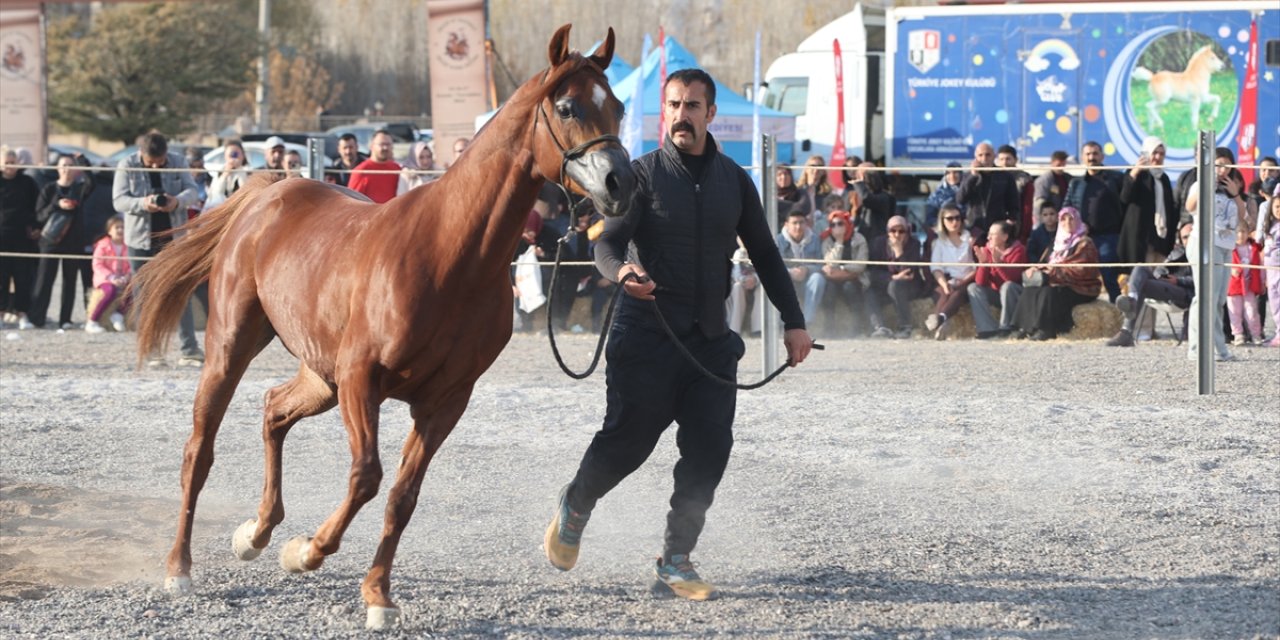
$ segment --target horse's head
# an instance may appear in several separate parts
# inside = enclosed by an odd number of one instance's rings
[[[546,71],[536,118],[537,132],[534,148],[537,165],[542,175],[581,195],[590,197],[600,212],[611,216],[622,215],[629,207],[636,182],[628,154],[617,137],[623,112],[623,105],[614,95],[603,72],[611,62],[614,48],[614,31],[610,28],[603,44],[595,54],[585,57],[568,49],[569,24],[556,31],[549,44],[550,68]]]
[[[1225,62],[1215,54],[1214,50],[1212,45],[1204,45],[1192,56],[1187,65],[1188,70],[1195,69],[1199,69],[1207,72],[1211,74],[1225,69]]]

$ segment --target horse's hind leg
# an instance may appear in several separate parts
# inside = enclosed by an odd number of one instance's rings
[[[281,551],[280,560],[282,567],[291,572],[303,572],[318,569],[326,557],[338,551],[343,535],[360,508],[377,494],[383,474],[378,451],[378,426],[380,398],[374,397],[377,387],[367,366],[361,371],[342,376],[338,381],[339,408],[347,428],[352,457],[347,497],[338,508],[318,529],[314,537],[298,536],[288,541]]]
[[[271,329],[256,300],[243,305],[227,304],[241,307],[228,321],[221,321],[215,307],[206,334],[206,359],[198,386],[193,409],[193,430],[184,450],[182,470],[182,503],[175,542],[167,558],[166,590],[182,595],[190,590],[191,534],[197,499],[214,461],[214,441],[228,405],[240,380],[249,364],[271,338]]]
[[[301,419],[323,413],[337,404],[335,388],[304,364],[292,380],[268,391],[265,396],[264,409],[263,436],[265,452],[265,482],[257,518],[247,521],[238,528],[233,539],[233,551],[241,560],[253,560],[269,544],[273,529],[284,519],[285,512],[282,499],[281,472],[283,442],[292,426]]]
[[[367,627],[374,629],[380,629],[397,624],[399,610],[390,598],[390,576],[393,559],[402,533],[414,512],[425,472],[432,458],[464,412],[471,393],[471,386],[449,398],[443,406],[432,409],[422,404],[412,406],[414,425],[406,440],[396,481],[389,494],[382,537],[371,568],[362,585],[362,594],[367,606]]]

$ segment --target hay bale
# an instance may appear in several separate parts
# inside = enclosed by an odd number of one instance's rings
[[[110,331],[114,330],[110,322],[110,316],[119,311],[121,297],[117,296],[102,314],[99,323],[102,327]],[[86,323],[90,322],[87,316],[95,309],[102,299],[104,295],[103,291],[95,287],[92,291],[86,307]],[[131,329],[134,327],[127,327]]]
[[[1072,311],[1073,322],[1074,326],[1071,331],[1060,337],[1070,340],[1081,340],[1109,338],[1115,335],[1121,328],[1123,319],[1121,312],[1113,305],[1103,300],[1099,300],[1075,306]]]

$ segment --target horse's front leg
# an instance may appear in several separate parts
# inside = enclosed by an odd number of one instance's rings
[[[298,536],[290,540],[281,551],[280,562],[287,571],[298,573],[318,569],[326,557],[338,551],[343,535],[360,508],[377,494],[382,477],[377,440],[379,398],[373,397],[373,390],[377,387],[367,371],[364,375],[344,376],[338,383],[338,404],[347,428],[352,458],[349,479],[348,495],[338,508],[318,529],[314,537]]]
[[[1202,99],[1204,101],[1212,104],[1212,109],[1210,117],[1211,125],[1219,116],[1222,98],[1211,92],[1206,92]]]
[[[1191,121],[1191,127],[1193,130],[1198,129],[1198,124],[1201,105],[1201,96],[1194,96],[1190,99],[1189,106]]]
[[[381,629],[396,624],[400,612],[390,598],[390,574],[394,556],[402,533],[414,512],[425,472],[433,456],[452,430],[464,412],[473,388],[469,385],[438,406],[417,402],[411,407],[415,425],[405,441],[397,478],[388,498],[382,537],[371,568],[362,585],[362,594],[367,606],[367,626],[372,629]]]

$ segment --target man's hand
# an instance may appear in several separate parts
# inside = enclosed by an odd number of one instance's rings
[[[634,279],[627,281],[624,286],[625,292],[632,297],[643,300],[654,300],[653,292],[656,288],[656,284],[652,280],[648,278],[647,273],[637,265],[629,263],[623,265],[618,272],[618,281],[620,282],[629,274],[634,273],[640,280]]]
[[[789,361],[793,367],[803,362],[809,354],[812,348],[813,340],[805,329],[791,329],[784,332],[784,343],[788,356]]]
[[[803,282],[807,276],[807,269],[801,265],[796,267],[791,267],[789,270],[791,278],[794,282]]]

